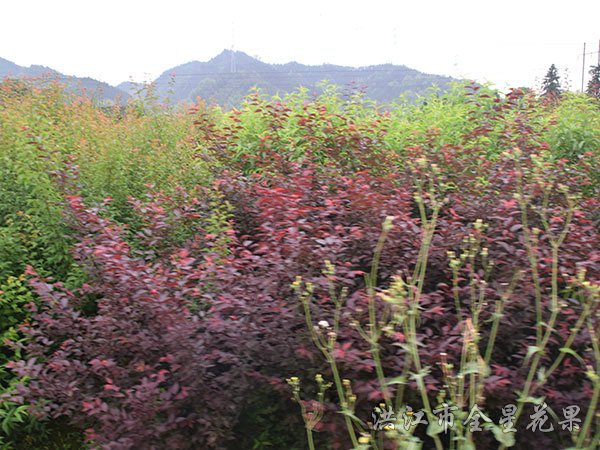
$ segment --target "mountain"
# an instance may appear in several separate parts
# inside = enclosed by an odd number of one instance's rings
[[[412,100],[419,95],[425,95],[430,87],[435,85],[444,91],[454,79],[445,76],[426,74],[402,65],[383,64],[358,68],[327,64],[314,66],[291,62],[284,64],[268,64],[239,51],[225,50],[207,62],[195,61],[180,65],[166,71],[155,80],[156,93],[159,98],[167,97],[173,102],[195,102],[197,97],[226,106],[238,106],[255,85],[266,95],[284,95],[302,86],[308,89],[309,93],[323,93],[322,81],[342,87],[350,85],[365,92],[367,97],[385,105],[403,95]],[[36,77],[46,73],[67,84],[67,89],[73,92],[84,90],[109,105],[120,98],[119,103],[123,104],[141,88],[143,84],[124,82],[115,87],[97,80],[64,75],[48,67],[36,65],[24,67],[0,57],[0,82],[3,77]]]
[[[326,64],[315,66],[305,65],[295,62],[284,64],[267,64],[240,51],[225,50],[217,56],[206,62],[195,61],[180,65],[166,71],[155,80],[158,95],[162,98],[168,96],[173,102],[182,101],[194,102],[197,97],[207,100],[212,100],[220,105],[237,106],[252,87],[257,86],[267,95],[284,94],[292,91],[301,86],[308,88],[310,92],[322,93],[322,88],[317,85],[324,80],[341,87],[353,83],[358,89],[364,86],[367,97],[381,103],[388,103],[404,94],[410,99],[415,99],[419,95],[423,95],[434,84],[443,90],[454,80],[450,77],[426,74],[402,65],[385,64],[358,68]],[[130,92],[131,84],[123,83],[117,87]]]
[[[119,103],[125,103],[129,97],[127,93],[106,83],[87,77],[83,77],[67,76],[48,67],[37,65],[32,65],[28,67],[21,66],[0,57],[0,81],[5,77],[13,78],[49,76],[52,79],[56,79],[66,84],[67,90],[76,93],[85,91],[89,95],[94,96],[100,99],[106,104],[111,104],[116,101]]]

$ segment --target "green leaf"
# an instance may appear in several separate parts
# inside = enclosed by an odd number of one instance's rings
[[[494,424],[485,424],[488,425],[484,428],[491,428],[493,434],[497,441],[503,445],[507,447],[512,447],[515,443],[515,433],[513,432],[505,433],[502,428]]]
[[[356,416],[349,410],[346,409],[346,410],[337,411],[338,413],[346,416],[349,417],[354,420],[358,423],[363,426],[365,425],[363,421]]]
[[[399,376],[401,377],[396,377],[386,382],[388,383],[385,384],[389,385],[398,384],[402,384],[406,383],[407,380],[406,377],[405,377]]]
[[[412,441],[405,443],[403,443],[404,448],[407,450],[420,450],[422,447],[422,443],[417,441]]]
[[[530,403],[538,405],[540,405],[544,402],[545,398],[546,397],[540,397],[536,398],[532,397],[527,397],[523,399],[520,398],[516,400],[520,403]]]
[[[561,348],[558,350],[562,353],[566,353],[574,357],[584,366],[585,366],[585,361],[573,350],[569,348]]]
[[[434,421],[430,421],[426,431],[427,435],[433,437],[440,433],[444,431],[444,430],[443,426],[439,424],[439,421],[435,420]]]
[[[466,441],[465,439],[465,441],[459,444],[458,447],[459,450],[476,450],[476,448],[473,442],[471,441]]]
[[[465,367],[461,372],[460,370],[460,374],[465,375],[473,373],[480,373],[479,366],[477,362],[475,361],[471,361],[465,365]]]
[[[528,366],[529,360],[535,353],[544,351],[543,350],[543,349],[537,346],[530,346],[527,348],[527,352],[526,357],[524,363],[525,367],[527,364]]]

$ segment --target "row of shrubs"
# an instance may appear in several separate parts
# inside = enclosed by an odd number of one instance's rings
[[[598,105],[575,94],[551,106],[515,90],[504,97],[488,87],[464,85],[415,105],[400,101],[388,110],[378,110],[358,95],[345,99],[333,86],[315,100],[301,90],[280,100],[251,95],[240,110],[228,112],[202,104],[180,111],[136,101],[121,116],[104,113],[86,98],[69,98],[55,82],[6,82],[0,86],[1,205],[0,226],[0,331],[7,343],[3,351],[1,422],[6,449],[20,445],[56,448],[381,448],[483,448],[530,445],[534,448],[593,448],[599,441],[600,352],[598,348],[600,281],[598,178],[600,123]],[[555,424],[553,432],[526,429],[530,414],[544,405],[561,420],[568,407],[579,407],[579,429],[572,431]],[[475,405],[492,419],[479,434],[462,423]],[[445,433],[434,412],[445,403],[456,407],[454,428]],[[503,406],[514,403],[517,433],[505,433],[501,423]],[[422,411],[430,426],[402,426],[408,408]],[[394,426],[380,431],[373,425],[382,410],[393,411]]]

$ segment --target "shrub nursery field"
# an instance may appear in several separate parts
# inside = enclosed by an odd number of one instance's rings
[[[318,96],[301,88],[282,98],[250,94],[239,109],[228,111],[201,102],[190,108],[160,104],[152,88],[139,92],[125,107],[99,108],[93,98],[76,97],[51,79],[25,79],[0,82],[0,446],[4,449],[492,449],[597,449],[600,443],[600,105],[596,99],[571,92],[551,101],[516,89],[505,95],[487,86],[460,83],[445,93],[436,91],[414,103],[401,99],[383,110],[356,91],[325,86]]]

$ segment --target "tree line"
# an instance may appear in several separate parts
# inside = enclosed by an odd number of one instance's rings
[[[554,64],[552,64],[549,69],[542,83],[542,96],[551,100],[556,99],[563,93],[563,89],[561,88],[560,79],[558,72]],[[600,64],[592,67],[589,71],[591,77],[587,85],[586,93],[591,96],[600,99]]]

